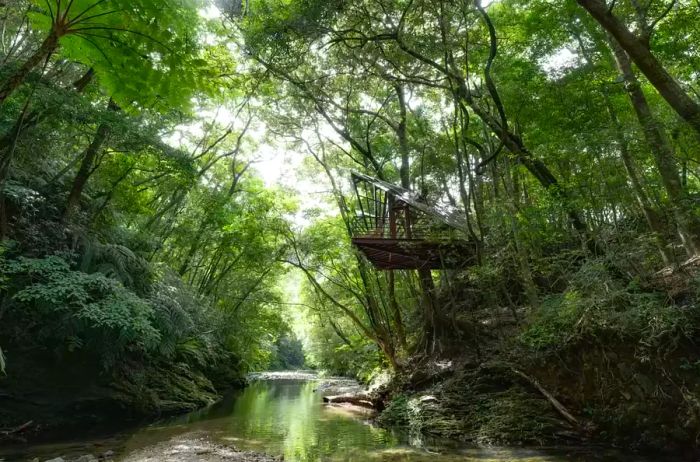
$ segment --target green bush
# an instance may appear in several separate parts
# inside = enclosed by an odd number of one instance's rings
[[[71,350],[86,346],[101,355],[104,360],[114,359],[128,350],[147,352],[153,351],[160,341],[162,335],[153,325],[154,310],[149,303],[124,287],[120,282],[101,273],[90,274],[73,270],[68,262],[60,256],[49,256],[42,259],[21,258],[4,262],[0,268],[1,273],[8,278],[8,291],[11,295],[10,309],[14,312],[8,314],[29,319],[28,326],[35,326],[36,341]]]
[[[602,261],[592,261],[584,264],[572,277],[568,288],[564,293],[547,296],[530,315],[529,324],[518,339],[526,347],[536,350],[542,350],[562,348],[582,338],[616,339],[637,342],[641,355],[646,350],[653,350],[657,353],[674,348],[681,338],[693,338],[700,323],[700,308],[695,304],[679,306],[669,302],[664,294],[641,289],[636,281],[628,282],[614,276]]]

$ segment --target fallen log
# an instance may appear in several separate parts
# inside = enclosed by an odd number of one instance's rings
[[[329,404],[350,404],[367,408],[374,409],[375,407],[371,400],[367,396],[347,395],[337,395],[333,396],[323,396],[323,402]]]
[[[561,416],[574,426],[580,428],[581,426],[580,422],[550,393],[542,386],[538,380],[513,367],[512,372],[524,379],[540,392],[550,403]]]
[[[35,421],[31,420],[15,428],[11,429],[0,429],[0,441],[5,440],[16,440],[21,441],[25,440],[19,435],[24,432],[33,426],[34,422]]]

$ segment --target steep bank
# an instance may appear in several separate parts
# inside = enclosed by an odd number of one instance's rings
[[[143,421],[191,411],[217,402],[225,391],[245,384],[239,370],[231,366],[207,371],[182,362],[157,362],[125,361],[107,372],[96,364],[91,364],[88,358],[75,356],[58,361],[37,354],[31,355],[13,356],[13,361],[8,364],[7,375],[0,379],[0,428],[6,430],[0,436],[0,443],[20,443],[30,441],[93,435],[118,430]]]
[[[386,409],[378,420],[385,424],[402,424],[415,432],[457,439],[476,444],[512,444],[535,445],[595,443],[616,445],[637,450],[670,452],[689,457],[698,453],[698,435],[700,431],[700,352],[697,347],[700,318],[697,262],[690,262],[673,272],[661,272],[648,280],[625,284],[590,266],[581,267],[587,280],[574,280],[565,292],[548,297],[539,307],[525,309],[513,315],[485,303],[460,312],[455,316],[479,321],[480,354],[474,352],[468,337],[459,344],[448,336],[441,354],[432,356],[419,355],[412,358],[395,378],[384,402]]]

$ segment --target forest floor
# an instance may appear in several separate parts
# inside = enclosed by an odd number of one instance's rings
[[[603,273],[585,278],[588,286],[551,297],[539,307],[522,309],[516,318],[501,307],[475,304],[469,314],[479,325],[480,355],[468,354],[469,335],[464,334],[462,343],[449,344],[442,354],[417,354],[405,361],[404,366],[380,398],[383,411],[378,419],[381,424],[403,426],[412,432],[481,445],[577,445],[600,444],[627,448],[638,451],[688,455],[693,461],[700,460],[700,400],[700,358],[697,347],[700,298],[700,263],[696,258],[673,270],[660,271],[648,279],[625,285]]]

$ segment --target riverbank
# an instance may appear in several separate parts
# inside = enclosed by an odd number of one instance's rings
[[[119,455],[112,450],[108,450],[101,453],[94,453],[75,455],[61,455],[49,458],[43,457],[33,457],[30,462],[167,462],[277,462],[283,459],[256,452],[240,450],[231,445],[225,445],[214,442],[207,435],[200,432],[194,432],[175,437],[138,450],[126,455]],[[1,456],[0,461],[4,460]]]
[[[661,454],[674,460],[696,461],[700,455],[700,374],[700,353],[697,347],[700,336],[700,263],[695,260],[674,271],[661,272],[651,278],[630,283],[610,275],[602,264],[581,267],[581,274],[564,293],[550,295],[537,306],[524,306],[517,311],[504,309],[484,297],[488,287],[480,287],[476,279],[464,284],[463,305],[452,307],[457,316],[454,325],[476,326],[472,332],[462,332],[462,337],[479,345],[471,349],[454,333],[441,338],[441,351],[417,355],[405,360],[382,399],[386,408],[377,421],[385,425],[401,425],[411,432],[458,440],[471,445],[576,445],[597,444],[620,447],[643,454]]]
[[[52,363],[40,355],[15,355],[8,369],[8,374],[0,379],[0,444],[17,444],[58,440],[72,437],[78,433],[86,437],[117,432],[130,427],[170,416],[191,412],[216,403],[230,389],[243,387],[244,380],[236,369],[222,367],[216,372],[182,362],[157,362],[127,361],[105,372],[98,365],[72,357]]]
[[[557,381],[558,375],[546,375],[547,369],[540,369],[537,377],[514,370],[510,364],[493,362],[479,365],[462,364],[446,368],[432,376],[426,372],[431,366],[424,363],[421,368],[396,377],[384,399],[385,408],[375,420],[379,425],[390,428],[399,427],[418,438],[437,438],[458,441],[467,446],[572,447],[584,448],[594,446],[625,448],[629,453],[661,461],[698,461],[698,453],[694,443],[684,431],[694,422],[681,414],[674,414],[682,405],[671,396],[645,394],[642,388],[631,390],[620,385],[580,391],[587,380],[590,387],[595,362],[583,370],[577,380],[569,379],[569,389]],[[615,398],[614,393],[629,393],[629,397]]]
[[[214,442],[204,434],[198,433],[193,433],[174,438],[137,451],[119,460],[123,462],[272,462],[284,460],[279,457],[274,457],[251,451],[241,451],[232,446],[219,444]]]
[[[0,459],[9,462],[21,461],[56,462],[195,462],[243,461],[260,462],[274,461],[335,462],[362,461],[393,462],[464,462],[489,461],[588,462],[593,459],[614,462],[639,462],[639,458],[628,458],[616,453],[589,446],[548,448],[481,447],[432,437],[428,434],[410,434],[395,428],[383,428],[362,408],[322,402],[323,393],[351,392],[361,388],[352,380],[318,378],[313,375],[311,380],[300,379],[299,373],[260,375],[245,389],[226,396],[222,401],[201,410],[112,436],[109,440],[78,441],[61,446],[26,447],[23,452],[8,453],[0,451]]]

